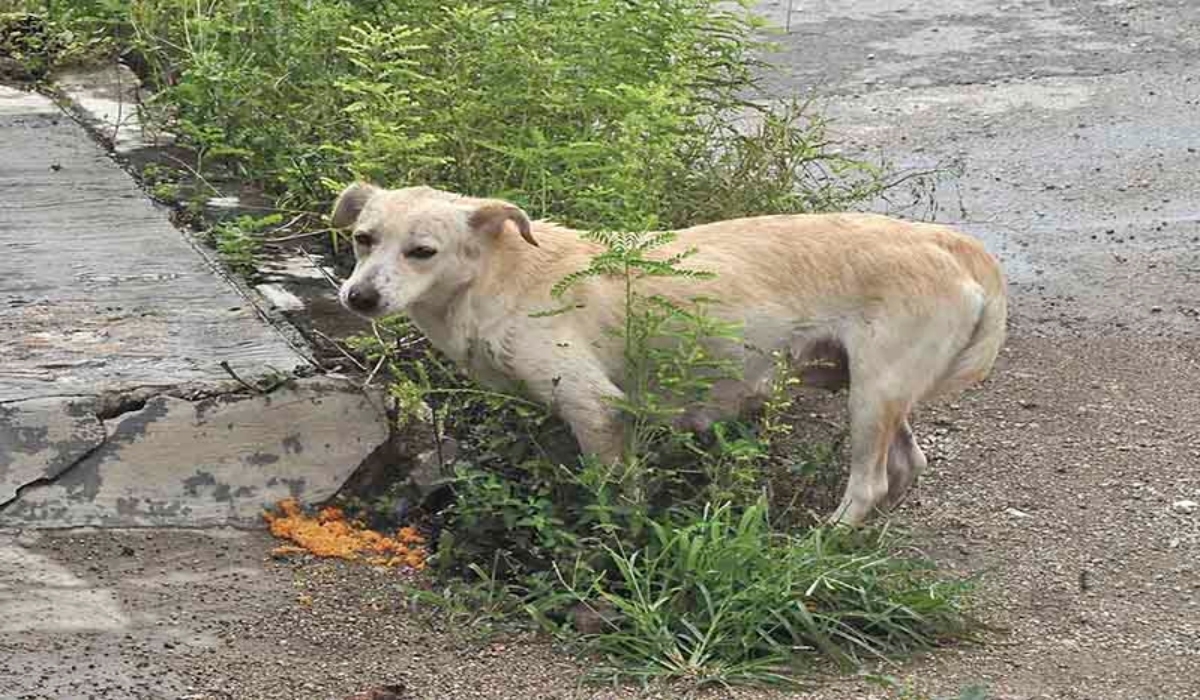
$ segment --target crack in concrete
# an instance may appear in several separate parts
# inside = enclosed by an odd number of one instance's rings
[[[92,399],[95,407],[92,413],[105,432],[98,442],[81,454],[68,465],[53,475],[40,477],[16,486],[13,496],[0,502],[0,514],[19,502],[27,491],[54,485],[71,473],[98,451],[112,442],[108,422],[130,413],[144,410],[148,401],[158,396],[167,396],[194,403],[218,396],[248,393],[242,388],[228,392],[188,391],[182,388],[139,387],[129,390],[116,390],[103,392],[92,397],[81,397]],[[0,406],[7,403],[15,404],[28,399],[21,399],[11,402],[0,402]],[[76,395],[63,398],[81,398]]]
[[[26,470],[10,480],[0,497],[0,524],[48,529],[64,525],[114,526],[212,524],[240,526],[259,526],[262,507],[291,496],[309,502],[323,502],[336,493],[364,462],[379,461],[388,451],[390,426],[375,406],[378,399],[342,379],[300,378],[275,386],[269,394],[251,392],[233,382],[223,383],[219,392],[211,385],[164,391],[158,388],[86,397],[87,408],[78,414],[94,429],[89,443],[58,451],[58,471]],[[337,428],[328,416],[361,416],[352,431]],[[61,411],[52,400],[47,411]]]
[[[16,487],[13,496],[0,503],[0,514],[19,502],[27,491],[46,486],[52,486],[65,476],[77,468],[82,463],[99,450],[109,443],[108,427],[98,415],[97,418],[105,431],[104,436],[94,445],[84,452],[67,466],[52,476],[44,476],[22,484]]]
[[[198,406],[206,401],[228,397],[266,396],[291,384],[296,377],[290,376],[283,380],[274,382],[271,386],[251,392],[251,387],[245,383],[228,382],[215,386],[186,385],[178,387],[146,386],[123,390],[114,390],[102,392],[93,396],[64,395],[60,398],[91,400],[94,404],[93,415],[104,430],[104,435],[98,442],[52,476],[43,476],[24,483],[16,487],[13,496],[0,502],[0,514],[19,502],[26,492],[42,487],[53,486],[69,475],[99,450],[113,442],[109,422],[128,414],[144,410],[150,400],[159,397],[173,398]],[[17,399],[10,401],[0,401],[0,405],[15,405],[30,399]],[[59,397],[46,396],[38,399],[55,398]]]
[[[114,418],[129,412],[140,410],[148,400],[157,396],[165,396],[191,402],[222,396],[249,396],[253,394],[247,388],[233,381],[223,382],[193,382],[176,385],[140,385],[127,388],[104,391],[97,394],[81,394],[76,392],[65,394],[42,394],[35,397],[23,397],[12,399],[0,399],[0,406],[18,404],[34,400],[65,399],[95,400],[97,404],[97,417],[102,420]],[[306,378],[310,375],[293,373],[287,381],[275,383],[266,394],[285,386],[292,380]]]

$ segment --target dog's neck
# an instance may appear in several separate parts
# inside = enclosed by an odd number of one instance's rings
[[[463,328],[462,308],[465,290],[456,293],[447,304],[413,303],[406,309],[406,313],[416,326],[429,340],[433,346],[457,363],[463,363],[467,357],[471,333],[462,333],[470,328]]]
[[[504,298],[477,293],[471,285],[467,285],[450,297],[446,303],[433,305],[417,303],[410,306],[407,312],[413,322],[439,351],[478,379],[485,380],[498,366],[502,367],[507,359],[493,337],[495,326],[505,326],[508,315],[514,312]]]

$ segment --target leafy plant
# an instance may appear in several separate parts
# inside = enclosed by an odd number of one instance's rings
[[[0,58],[10,59],[0,63],[0,70],[14,78],[32,81],[41,81],[55,68],[93,59],[112,50],[111,38],[92,27],[82,27],[68,17],[56,20],[23,8],[21,3],[0,2]],[[18,66],[19,70],[13,71],[12,65]]]
[[[212,228],[210,236],[222,259],[231,269],[249,275],[256,271],[256,257],[262,246],[261,234],[266,228],[279,225],[282,221],[282,214],[272,214],[264,217],[240,216],[233,220],[219,223]]]
[[[827,143],[823,122],[799,102],[779,106],[759,91],[761,21],[746,6],[709,0],[630,3],[624,0],[478,0],[461,4],[419,0],[352,3],[329,0],[130,0],[45,2],[43,17],[79,36],[103,36],[157,87],[147,112],[167,121],[195,151],[197,172],[224,169],[261,184],[291,209],[324,208],[340,185],[355,177],[386,183],[425,183],[467,193],[511,197],[533,212],[586,228],[645,230],[758,213],[838,208],[876,193],[888,183],[880,170],[838,155]]]

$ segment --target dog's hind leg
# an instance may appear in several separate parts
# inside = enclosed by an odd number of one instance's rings
[[[878,391],[868,384],[860,385],[852,384],[850,394],[851,459],[849,480],[842,501],[830,519],[836,524],[860,525],[887,499],[889,491],[888,456],[899,428],[909,409],[907,402],[881,400]]]
[[[889,510],[899,506],[905,498],[910,488],[927,465],[927,459],[915,441],[908,420],[901,421],[889,447],[887,461],[888,491],[886,506]]]
[[[846,493],[834,517],[835,522],[859,524],[878,507],[897,504],[926,462],[912,438],[907,422],[908,412],[934,388],[971,339],[978,317],[978,304],[972,299],[963,297],[957,305],[951,295],[944,304],[917,309],[918,313],[898,309],[852,328],[844,343],[848,353],[850,372],[851,474]]]

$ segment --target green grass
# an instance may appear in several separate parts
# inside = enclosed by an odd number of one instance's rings
[[[267,228],[280,225],[283,217],[278,214],[272,214],[265,217],[240,216],[235,219],[218,223],[209,230],[208,235],[212,243],[217,250],[223,262],[233,270],[247,276],[253,275],[257,271],[256,257],[262,247],[262,235]]]
[[[653,534],[644,547],[628,550],[618,544],[605,548],[615,564],[616,575],[582,588],[571,585],[581,601],[611,607],[610,627],[588,641],[611,662],[597,673],[614,677],[683,679],[700,684],[747,682],[788,682],[820,657],[851,668],[864,661],[898,657],[971,634],[963,609],[969,583],[939,579],[929,561],[900,553],[898,540],[885,529],[850,532],[816,528],[799,535],[772,531],[765,505],[760,503],[739,511],[727,504],[650,523]]]

